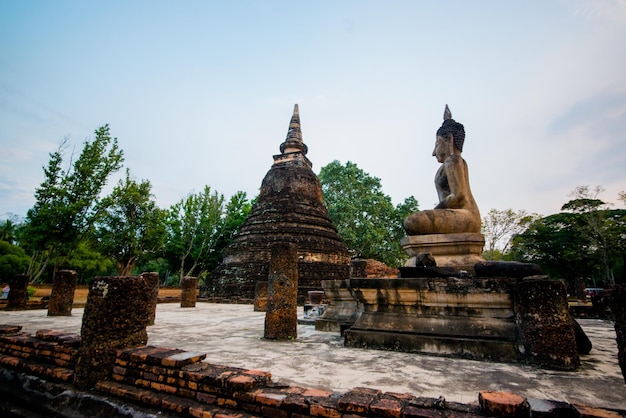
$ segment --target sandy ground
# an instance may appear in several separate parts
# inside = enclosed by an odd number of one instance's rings
[[[77,286],[74,293],[74,304],[80,305],[86,303],[87,298],[89,289],[87,285]],[[180,297],[181,293],[181,288],[169,287],[159,287],[159,297]],[[35,285],[37,290],[33,296],[33,300],[38,300],[45,296],[50,296],[51,292],[51,285]]]
[[[395,352],[346,348],[338,333],[317,332],[312,325],[299,325],[297,340],[285,342],[268,341],[263,339],[265,313],[254,312],[251,305],[237,305],[200,303],[194,308],[181,308],[179,303],[158,304],[155,325],[148,328],[150,345],[163,346],[207,353],[207,361],[217,364],[271,371],[274,382],[344,392],[354,387],[368,387],[390,392],[410,393],[417,396],[438,397],[443,395],[447,400],[472,404],[477,402],[479,390],[509,391],[528,398],[547,399],[607,408],[626,409],[626,386],[617,362],[617,349],[613,324],[607,321],[586,319],[579,321],[595,347],[590,354],[582,357],[582,366],[575,372],[566,372],[541,369],[533,366],[464,360]],[[23,330],[32,333],[40,329],[55,329],[79,333],[83,308],[74,308],[71,317],[47,317],[45,310],[0,312],[0,323],[23,325]]]

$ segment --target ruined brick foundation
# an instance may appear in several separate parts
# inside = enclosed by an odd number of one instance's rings
[[[74,363],[80,339],[78,335],[48,330],[38,331],[35,336],[22,333],[19,326],[0,325],[0,399],[10,398],[15,402],[28,402],[29,410],[45,416],[126,417],[274,417],[287,418],[320,417],[386,417],[391,418],[492,416],[509,417],[533,416],[550,417],[615,417],[626,416],[626,410],[617,411],[548,400],[528,400],[518,395],[504,392],[481,391],[476,402],[472,404],[448,402],[443,398],[428,398],[361,387],[342,393],[302,387],[285,386],[272,382],[270,372],[218,365],[205,362],[205,355],[173,348],[146,346],[118,350],[111,375],[96,384],[95,390],[81,393],[72,386]]]

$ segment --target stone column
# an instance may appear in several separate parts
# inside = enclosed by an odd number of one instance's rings
[[[350,270],[350,277],[360,278],[364,278],[367,277],[366,270],[367,264],[367,260],[355,259],[351,261]]]
[[[150,286],[150,292],[148,296],[148,326],[154,325],[155,321],[156,314],[156,310],[158,299],[158,294],[160,285],[159,280],[159,276],[158,272],[145,272],[140,275],[148,282],[148,286]]]
[[[71,316],[71,312],[73,303],[77,279],[77,272],[72,270],[59,270],[54,279],[50,298],[48,308],[48,316]]]
[[[183,277],[180,283],[181,287],[181,308],[185,308],[196,307],[197,295],[198,277]]]
[[[97,277],[91,283],[87,301],[85,306],[81,331],[81,343],[78,353],[75,371],[75,385],[81,389],[88,389],[93,387],[97,382],[108,378],[114,365],[117,350],[145,345],[148,340],[147,329],[149,302],[147,295],[151,294],[153,287],[149,280],[141,276],[136,277]]]
[[[618,351],[617,358],[625,381],[626,383],[626,285],[622,284],[618,284],[613,287],[610,297],[610,307],[615,319],[615,328]]]
[[[16,275],[8,279],[10,290],[8,297],[7,305],[6,310],[10,311],[15,310],[25,310],[26,308],[28,297],[27,287],[29,282],[29,276],[25,275]]]
[[[567,296],[565,285],[559,281],[550,280],[545,276],[542,278],[524,279],[512,286],[512,295],[515,319],[525,349],[523,355],[527,361],[549,368],[565,370],[573,370],[581,364],[577,348],[575,333],[568,309]]]
[[[274,244],[271,250],[271,257],[269,269],[268,301],[267,306],[264,337],[268,339],[283,340],[295,339],[297,335],[297,299],[298,277],[298,267],[297,244],[287,242]]]
[[[256,281],[255,292],[254,305],[254,311],[261,312],[266,312],[267,308],[268,292],[268,288],[269,284],[268,281]]]

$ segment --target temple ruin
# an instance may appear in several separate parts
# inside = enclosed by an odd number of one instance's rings
[[[268,279],[271,248],[274,243],[283,242],[295,243],[298,248],[298,300],[303,302],[309,290],[321,290],[321,280],[340,280],[349,278],[350,255],[331,220],[323,203],[321,185],[316,175],[312,170],[312,163],[306,156],[308,148],[302,139],[298,106],[296,103],[285,140],[280,146],[280,154],[273,156],[274,162],[262,182],[258,199],[247,219],[241,227],[232,244],[224,250],[224,260],[209,280],[207,294],[213,297],[249,299],[254,298],[256,283]]]

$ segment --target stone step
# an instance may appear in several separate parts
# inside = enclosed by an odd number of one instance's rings
[[[512,341],[482,338],[453,338],[442,336],[388,331],[364,330],[350,328],[344,331],[344,346],[350,347],[386,350],[392,348],[396,351],[432,354],[432,355],[458,357],[476,360],[482,360],[516,362],[521,361],[517,343]]]

